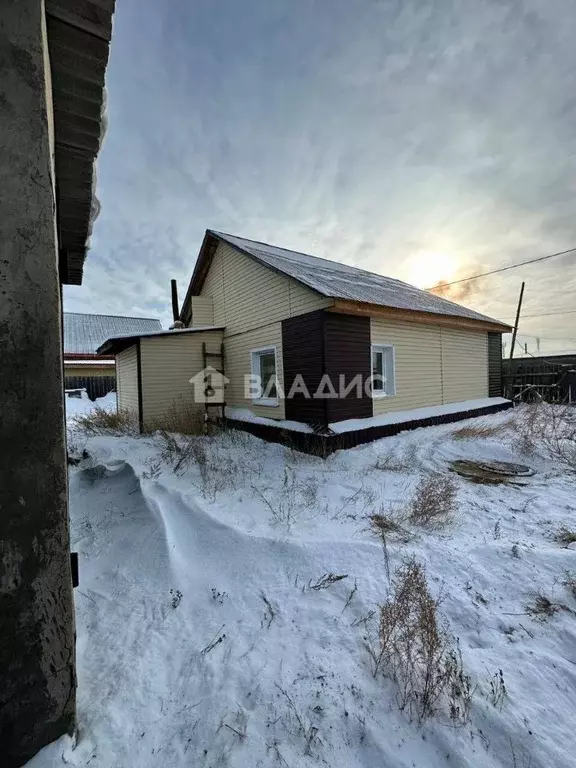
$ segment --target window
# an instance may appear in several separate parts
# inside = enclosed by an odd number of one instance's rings
[[[395,395],[395,362],[394,347],[391,345],[374,345],[372,348],[372,397],[387,397]]]
[[[266,348],[251,350],[251,361],[252,375],[259,380],[258,395],[252,399],[255,404],[267,406],[277,406],[278,402],[276,364],[276,346]]]

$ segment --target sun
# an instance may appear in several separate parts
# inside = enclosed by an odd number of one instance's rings
[[[426,289],[435,286],[438,282],[443,281],[449,282],[455,275],[459,266],[457,258],[453,255],[443,252],[423,251],[409,258],[405,265],[407,272],[407,281],[420,288]]]

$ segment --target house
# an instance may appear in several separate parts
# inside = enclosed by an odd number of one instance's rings
[[[43,746],[75,728],[75,631],[72,565],[69,538],[66,443],[64,415],[61,284],[80,284],[92,225],[98,206],[94,196],[94,166],[104,129],[104,85],[115,0],[84,0],[74,3],[61,0],[22,0],[0,3],[0,342],[2,349],[0,443],[3,447],[0,492],[0,538],[2,554],[2,577],[0,581],[0,665],[0,755],[3,768],[22,766]]]
[[[116,355],[120,406],[137,410],[143,431],[161,422],[166,410],[193,404],[192,390],[186,383],[207,364],[201,350],[214,354],[222,347],[221,369],[229,380],[225,390],[226,414],[232,423],[271,439],[281,439],[280,431],[291,426],[296,430],[321,433],[350,432],[345,443],[351,445],[405,428],[441,420],[446,421],[501,409],[509,404],[501,398],[501,335],[512,330],[508,325],[400,281],[346,265],[219,232],[207,230],[179,317],[184,329],[160,333],[109,339],[98,352]]]
[[[123,334],[138,333],[163,330],[159,319],[64,312],[63,318],[64,370],[64,385],[66,390],[82,388],[86,390],[89,397],[93,400],[116,389],[115,358],[111,355],[98,355],[96,351],[103,342],[111,336]]]

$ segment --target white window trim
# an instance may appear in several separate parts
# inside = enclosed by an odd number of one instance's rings
[[[371,355],[370,359],[371,367],[371,376],[373,369],[373,360],[375,352],[383,352],[387,350],[392,350],[393,385],[393,391],[390,393],[383,391],[374,391],[373,389],[371,394],[373,399],[377,399],[394,397],[396,394],[396,374],[395,351],[395,345],[388,343],[383,343],[379,344],[371,344]]]
[[[276,387],[277,393],[279,384],[278,379],[278,358],[276,345],[267,345],[267,346],[256,348],[250,350],[251,372],[253,376],[260,376],[260,368],[255,366],[256,357],[264,353],[268,353],[273,352],[275,357],[276,383]],[[252,405],[271,407],[279,407],[279,401],[278,397],[274,398],[267,398],[262,397],[258,398],[252,398]]]

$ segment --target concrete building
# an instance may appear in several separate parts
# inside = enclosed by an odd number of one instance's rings
[[[44,745],[75,728],[75,636],[67,500],[66,455],[63,402],[61,283],[80,284],[93,213],[93,165],[101,143],[103,91],[111,35],[114,0],[83,0],[73,3],[57,0],[12,0],[0,3],[0,349],[3,358],[0,380],[0,561],[0,755],[3,768],[22,765]]]

